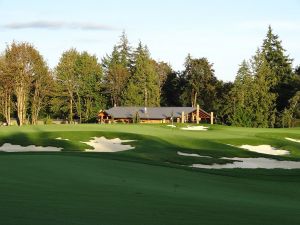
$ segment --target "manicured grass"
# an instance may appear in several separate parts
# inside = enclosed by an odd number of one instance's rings
[[[237,149],[226,144],[267,144],[292,151],[290,156],[277,156],[272,158],[300,161],[300,144],[287,141],[285,137],[300,139],[300,129],[255,129],[212,126],[209,131],[183,131],[177,128],[173,129],[162,125],[52,125],[54,126],[8,127],[0,127],[0,146],[5,143],[64,147],[64,152],[58,153],[0,153],[0,224],[31,225],[77,224],[84,225],[153,224],[157,225],[180,224],[188,225],[193,224],[265,224],[287,224],[291,225],[300,223],[300,170],[247,170],[243,169],[225,170],[203,170],[181,166],[195,163],[225,163],[220,157],[226,156],[259,157],[272,157]],[[134,139],[135,150],[116,153],[85,153],[80,151],[89,147],[79,141],[86,141],[95,136],[103,136],[110,138]],[[213,156],[213,159],[177,156],[177,151]],[[56,137],[68,138],[70,141],[55,140]]]
[[[299,213],[300,179],[297,173],[287,174],[290,178],[282,183],[280,176],[275,176],[271,179],[256,179],[254,174],[242,178],[198,172],[188,171],[179,169],[128,162],[96,158],[48,155],[2,155],[0,175],[1,179],[0,194],[1,203],[0,210],[2,224],[32,224],[84,224],[94,225],[103,224],[258,224],[286,224],[299,224]]]

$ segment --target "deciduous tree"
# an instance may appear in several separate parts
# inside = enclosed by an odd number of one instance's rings
[[[213,103],[215,96],[215,89],[217,80],[214,73],[213,65],[205,58],[193,59],[189,54],[185,62],[185,69],[183,73],[187,83],[185,90],[182,97],[183,101],[187,101],[188,99],[190,100],[184,104],[186,105],[190,105],[195,108],[198,103],[200,106],[204,107],[208,110],[213,110]]]
[[[60,98],[64,98],[67,103],[68,101],[68,118],[70,123],[73,123],[74,111],[74,106],[76,91],[79,87],[78,78],[77,80],[76,73],[76,62],[79,56],[79,52],[75,49],[71,49],[63,53],[57,66],[55,69],[55,78],[58,85],[57,86],[57,97]]]
[[[41,102],[43,98],[44,94],[43,86],[48,75],[48,69],[45,62],[40,54],[31,44],[27,43],[13,43],[7,47],[5,54],[8,70],[10,77],[13,81],[13,86],[14,94],[16,97],[16,104],[18,119],[18,124],[21,126],[26,123],[26,117],[31,115],[32,122],[35,124],[41,108]],[[27,108],[30,101],[31,103],[31,114],[27,115]],[[32,101],[29,99],[30,93],[33,88],[33,99]]]
[[[8,72],[8,69],[6,59],[4,55],[1,55],[0,58],[0,107],[1,109],[0,114],[2,114],[7,124],[10,125],[11,123],[11,107],[12,103],[13,87],[14,82],[13,81]]]

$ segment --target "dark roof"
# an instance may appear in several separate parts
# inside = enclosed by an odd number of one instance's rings
[[[169,118],[173,116],[174,118],[181,117],[181,113],[183,112],[186,114],[196,111],[196,107],[114,107],[110,109],[105,111],[108,115],[112,116],[117,119],[120,118],[132,118],[138,113],[140,118],[143,119],[164,119]],[[200,117],[210,118],[210,114],[201,109],[200,110]]]

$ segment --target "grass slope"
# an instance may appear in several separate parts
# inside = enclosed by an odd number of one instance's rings
[[[250,157],[267,156],[238,149],[226,144],[268,144],[290,150],[292,155],[282,157],[278,156],[272,158],[295,160],[300,160],[300,144],[287,141],[285,137],[300,139],[300,129],[255,129],[214,126],[207,132],[184,131],[159,125],[83,125],[67,126],[43,126],[16,128],[17,127],[0,128],[0,146],[7,142],[24,146],[33,144],[45,146],[63,146],[65,151],[61,153],[0,153],[0,212],[1,224],[10,225],[33,225],[76,224],[84,225],[153,224],[157,225],[178,224],[252,224],[287,224],[291,225],[300,223],[300,170],[202,170],[179,166],[198,162],[205,163],[223,162],[219,158],[223,156],[237,156]],[[110,154],[81,153],[79,151],[89,147],[79,141],[86,141],[95,136],[118,137],[125,139],[135,139],[136,150]],[[187,157],[177,156],[176,151],[181,151],[213,156],[213,159]],[[68,138],[72,141],[55,140],[57,137]]]

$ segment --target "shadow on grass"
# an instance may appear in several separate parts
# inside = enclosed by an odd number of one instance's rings
[[[281,176],[287,176],[282,180],[289,181],[299,181],[299,170],[288,171],[286,170],[271,170],[273,171],[259,170],[232,169],[226,170],[210,170],[191,168],[187,166],[194,164],[205,164],[209,165],[214,163],[221,164],[232,162],[232,160],[224,160],[219,158],[224,157],[258,157],[262,155],[260,154],[241,150],[237,148],[213,141],[194,139],[190,139],[194,145],[199,146],[199,149],[189,148],[184,148],[164,139],[153,136],[118,132],[88,131],[74,131],[62,132],[58,131],[49,132],[45,132],[37,130],[36,132],[16,132],[8,134],[1,134],[0,139],[0,146],[7,143],[24,146],[34,145],[48,147],[46,146],[60,147],[64,148],[62,152],[33,152],[11,153],[1,152],[1,155],[39,155],[65,157],[83,157],[98,158],[147,164],[182,169],[196,172],[207,173],[222,176],[231,176],[245,178],[249,179],[252,175],[256,180],[259,176],[263,179],[277,179]],[[137,140],[129,143],[136,148],[128,151],[110,153],[83,152],[84,149],[92,147],[80,142],[89,140],[93,137],[100,137],[103,136],[109,139],[116,138],[127,140]],[[179,151],[189,153],[195,153],[212,157],[213,158],[202,158],[181,156],[176,153]],[[71,141],[60,140],[56,140],[57,136]],[[282,157],[271,157],[273,158],[282,159]]]
[[[219,141],[217,140],[198,139],[194,137],[189,138],[177,136],[170,138],[162,138],[155,136],[111,131],[107,132],[103,131],[57,131],[45,132],[37,127],[31,132],[17,132],[5,134],[5,133],[0,134],[0,146],[7,143],[24,146],[34,145],[46,147],[49,146],[63,148],[62,152],[37,152],[15,153],[1,153],[4,154],[32,154],[55,155],[67,155],[85,157],[102,158],[131,161],[150,164],[156,164],[172,166],[188,166],[194,164],[203,164],[210,165],[215,163],[222,164],[233,162],[233,160],[221,159],[222,157],[226,157],[230,158],[235,157],[264,157],[282,160],[292,160],[299,161],[300,159],[289,156],[270,156],[248,151],[232,146],[225,144],[223,139]],[[126,143],[135,147],[135,149],[121,152],[109,153],[84,152],[85,149],[93,149],[89,145],[82,143],[88,141],[94,137],[101,137],[103,136],[109,139],[119,138],[123,140],[136,140],[132,142]],[[226,143],[237,145],[239,143],[243,144],[258,143],[262,140],[267,140],[268,136],[255,139],[226,139]],[[180,151],[186,153],[196,153],[200,155],[210,157],[197,157],[181,156],[176,153]],[[190,144],[181,145],[182,142],[190,142]],[[69,140],[57,140],[58,137]]]
[[[147,135],[140,135],[128,133],[117,132],[89,131],[47,132],[40,131],[37,127],[36,132],[16,132],[6,135],[2,133],[0,140],[0,146],[6,143],[17,145],[26,146],[33,145],[46,147],[49,146],[63,148],[62,152],[42,152],[8,153],[2,152],[2,154],[32,154],[55,155],[74,155],[82,157],[97,157],[122,160],[148,163],[153,164],[164,164],[189,165],[199,163],[206,164],[221,163],[219,164],[231,162],[232,161],[220,159],[211,151],[201,150],[201,154],[212,156],[213,158],[184,157],[177,154],[178,151],[195,153],[196,150],[178,146],[159,138]],[[111,153],[104,153],[82,152],[86,149],[92,149],[92,147],[81,142],[89,141],[93,137],[99,137],[103,136],[109,139],[118,138],[125,140],[135,140],[135,141],[128,143],[136,148],[135,149],[127,151]],[[70,140],[57,140],[58,137]],[[220,157],[225,155],[220,152]]]

